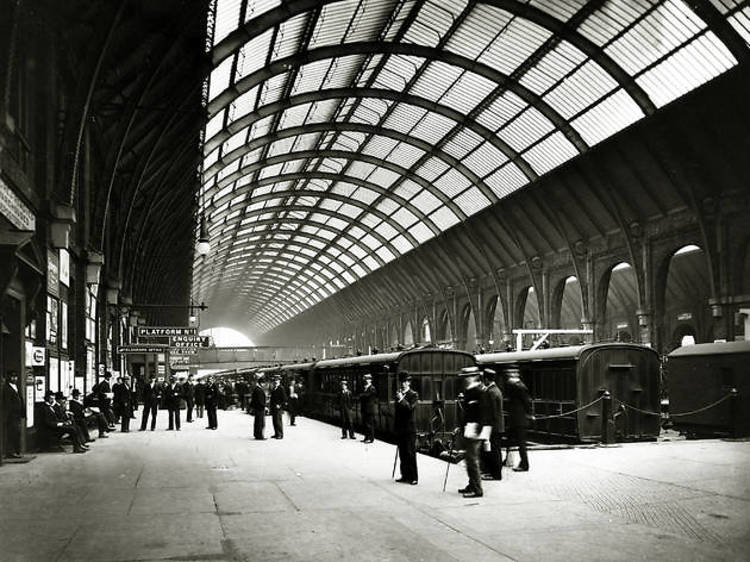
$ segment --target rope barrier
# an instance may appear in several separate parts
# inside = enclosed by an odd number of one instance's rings
[[[547,416],[539,417],[534,416],[534,421],[541,421],[545,420],[565,417],[578,412],[586,409],[602,400],[604,398],[604,394],[593,401],[577,409],[566,412],[559,414]]]
[[[692,411],[677,413],[668,413],[669,417],[681,417],[703,412],[708,410],[722,403],[736,394],[730,393],[707,405]],[[640,409],[624,402],[618,400],[622,406],[635,411],[646,415],[661,416],[661,412],[654,412]]]

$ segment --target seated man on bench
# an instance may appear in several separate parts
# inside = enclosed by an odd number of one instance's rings
[[[109,438],[106,434],[108,430],[106,419],[102,413],[93,411],[91,408],[85,407],[81,399],[81,392],[77,389],[73,389],[71,393],[71,399],[69,402],[69,408],[73,415],[74,421],[84,435],[87,442],[91,441],[88,430],[88,425],[92,422],[96,423],[99,433],[97,438]]]
[[[59,438],[66,436],[70,437],[74,448],[73,453],[84,453],[89,450],[81,441],[78,435],[78,432],[74,426],[65,420],[59,418],[55,408],[54,392],[49,391],[45,393],[45,403],[42,407],[42,413],[40,426],[46,432]]]

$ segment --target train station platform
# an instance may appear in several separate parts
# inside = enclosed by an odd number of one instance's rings
[[[467,500],[455,492],[467,482],[463,464],[451,466],[446,493],[442,491],[446,463],[420,455],[418,487],[391,481],[395,446],[380,441],[366,446],[358,440],[341,440],[338,428],[301,417],[296,427],[287,427],[284,440],[251,440],[252,418],[238,411],[219,412],[219,431],[206,431],[204,420],[184,425],[181,432],[165,432],[166,415],[162,412],[157,432],[112,433],[108,440],[97,440],[87,454],[40,454],[31,463],[0,466],[0,561],[22,560],[59,561],[123,561],[426,560],[433,562],[448,560],[748,560],[750,551],[750,443],[713,440],[629,444],[613,447],[531,451],[529,473],[506,471],[502,482],[486,482],[484,498]]]

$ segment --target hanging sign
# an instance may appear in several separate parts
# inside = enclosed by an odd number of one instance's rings
[[[168,346],[161,344],[131,344],[125,345],[118,346],[118,353],[123,354],[142,354],[163,353],[167,350]]]
[[[198,328],[194,327],[169,327],[147,326],[139,326],[137,329],[137,337],[161,337],[184,336],[198,336]]]
[[[0,177],[0,213],[4,216],[18,229],[24,231],[35,231],[36,227],[35,222],[35,215],[21,200]]]
[[[170,337],[170,347],[179,349],[182,348],[206,348],[210,347],[210,336],[189,335],[191,336],[174,336]]]

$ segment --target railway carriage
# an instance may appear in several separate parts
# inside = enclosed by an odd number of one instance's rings
[[[660,364],[658,354],[650,348],[641,345],[620,343],[601,343],[597,344],[529,351],[483,354],[476,357],[479,366],[493,368],[499,374],[511,366],[519,366],[522,379],[529,389],[532,400],[533,414],[539,419],[533,423],[529,433],[537,439],[548,441],[573,441],[580,442],[599,441],[602,434],[602,405],[598,402],[588,407],[584,407],[597,400],[605,389],[612,396],[615,435],[618,440],[656,439],[660,430],[660,419],[658,415],[648,415],[620,405],[626,404],[645,412],[660,412]]]
[[[378,414],[376,418],[376,431],[381,437],[392,438],[395,407],[395,397],[401,373],[408,372],[412,379],[412,388],[420,395],[415,416],[419,435],[429,439],[456,426],[456,414],[457,374],[462,368],[476,364],[473,356],[467,352],[429,348],[420,348],[406,351],[324,360],[302,366],[286,365],[283,370],[296,369],[296,373],[307,377],[305,408],[308,416],[336,423],[340,416],[337,400],[341,380],[346,380],[356,399],[363,390],[363,375],[367,373],[372,375],[378,398]],[[361,425],[361,413],[358,406],[354,412],[355,425]]]
[[[681,347],[670,353],[667,358],[667,367],[670,404],[669,409],[675,428],[691,436],[716,435],[750,436],[750,410],[747,406],[750,389],[750,340],[699,344]],[[729,397],[733,388],[738,392],[735,398]]]

